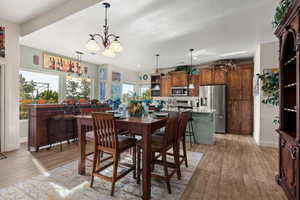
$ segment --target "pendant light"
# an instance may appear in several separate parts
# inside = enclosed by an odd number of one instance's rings
[[[194,89],[195,87],[193,83],[192,83],[190,79],[191,75],[192,74],[188,74],[189,85],[188,86],[189,89]],[[192,63],[193,57],[193,53],[194,49],[190,49],[189,52],[190,50],[191,60],[191,64],[190,69],[191,67],[190,71],[191,70],[190,72],[192,72],[192,68],[193,64]]]
[[[101,50],[103,49],[102,55],[106,56],[111,58],[116,56],[116,54],[121,52],[123,49],[120,42],[119,38],[121,38],[119,36],[111,33],[109,33],[109,29],[107,13],[111,5],[107,2],[104,2],[103,5],[105,9],[105,14],[104,29],[102,35],[101,33],[91,34],[88,36],[90,37],[85,46],[88,51],[92,54],[96,54],[97,53]],[[100,38],[98,39],[100,40],[96,40],[96,37]]]
[[[160,74],[158,66],[158,59],[160,55],[158,54],[156,54],[156,66],[155,75],[160,75]],[[160,90],[160,86],[161,85],[157,84],[154,86],[154,90]]]

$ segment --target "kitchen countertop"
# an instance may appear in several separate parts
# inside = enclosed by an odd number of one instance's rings
[[[192,109],[187,109],[185,110],[190,110],[194,113],[204,113],[211,114],[215,112],[215,110],[210,110],[197,107],[195,107],[191,110]],[[178,111],[178,109],[176,108],[166,108],[162,109],[162,111]]]

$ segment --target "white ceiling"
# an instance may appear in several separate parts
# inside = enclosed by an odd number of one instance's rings
[[[112,6],[109,13],[110,32],[120,35],[124,51],[115,58],[107,58],[100,55],[91,55],[83,49],[90,33],[102,32],[102,26],[104,22],[104,8],[99,4],[88,8],[22,38],[21,43],[25,45],[69,56],[74,57],[77,50],[86,52],[82,59],[98,64],[109,63],[137,71],[150,71],[155,68],[155,53],[161,54],[159,62],[161,67],[170,67],[180,63],[190,64],[188,50],[194,48],[198,57],[194,59],[194,63],[203,63],[218,59],[244,57],[253,56],[258,43],[275,40],[271,23],[275,8],[278,2],[273,0],[203,0],[144,0],[140,1],[134,0],[111,0]],[[226,54],[239,51],[238,55],[231,56]]]
[[[62,4],[69,0],[15,0],[1,0],[0,5],[1,3],[0,10],[0,18],[2,18],[18,24],[22,24],[38,16],[43,14],[48,11]]]

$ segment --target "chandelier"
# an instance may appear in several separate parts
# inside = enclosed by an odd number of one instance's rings
[[[109,29],[107,17],[107,11],[109,7],[110,9],[110,4],[106,2],[102,4],[105,8],[105,25],[103,26],[104,30],[103,29],[103,34],[89,34],[90,38],[87,42],[85,47],[90,53],[94,54],[98,53],[102,48],[103,50],[102,55],[106,56],[107,57],[113,57],[118,53],[122,51],[123,49],[119,40],[119,36],[115,35],[116,34],[109,33]],[[97,36],[99,39],[100,37],[100,41],[96,41]]]

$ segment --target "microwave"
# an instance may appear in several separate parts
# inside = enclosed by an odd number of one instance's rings
[[[173,87],[172,86],[171,91],[172,96],[186,96],[188,95],[188,91],[187,87]]]

